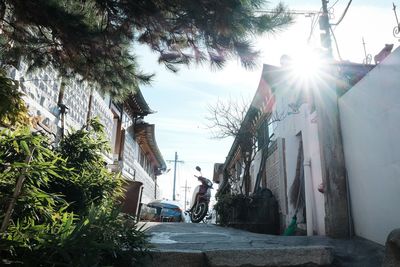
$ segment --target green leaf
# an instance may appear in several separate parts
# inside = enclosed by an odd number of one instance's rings
[[[49,168],[48,167],[47,172],[53,176],[54,176],[58,178],[63,179],[63,177],[53,170]]]
[[[22,140],[21,139],[20,144],[25,151],[27,155],[31,155],[31,152],[26,142],[27,141]]]
[[[13,146],[17,153],[19,153],[19,146],[16,140],[13,140],[12,144],[13,142]]]

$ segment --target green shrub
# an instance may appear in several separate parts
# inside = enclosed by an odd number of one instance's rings
[[[82,129],[73,132],[67,136],[61,141],[57,150],[62,158],[67,159],[66,163],[67,167],[72,169],[71,176],[64,181],[55,180],[51,185],[51,190],[56,193],[61,192],[66,200],[70,203],[70,210],[79,214],[85,214],[88,208],[92,203],[99,204],[105,199],[113,198],[116,202],[122,193],[122,187],[123,181],[119,175],[112,174],[105,166],[105,163],[102,152],[109,152],[108,142],[105,137],[104,129],[97,119],[92,119],[90,122],[91,131],[87,131],[84,126]]]
[[[6,130],[0,131],[0,221],[7,226],[0,234],[0,265],[25,266],[130,266],[139,264],[139,260],[147,247],[146,235],[136,226],[134,218],[120,213],[119,197],[122,191],[122,179],[107,170],[101,153],[106,145],[101,126],[94,120],[91,132],[79,130],[66,137],[57,149],[53,148],[47,137],[30,132],[29,129]],[[23,181],[20,194],[15,194],[17,185]],[[10,213],[9,208],[14,199],[15,205]],[[6,213],[11,214],[10,219],[6,218]]]
[[[233,194],[228,191],[217,195],[217,202],[214,207],[219,217],[219,224],[226,226],[235,221],[239,219],[245,219],[241,217],[243,217],[246,213],[249,208],[249,198],[242,194]]]
[[[228,225],[229,222],[231,217],[232,201],[233,197],[230,193],[227,193],[223,194],[219,194],[217,197],[217,203],[213,206],[216,211],[219,217],[219,224],[224,226]]]
[[[4,69],[0,69],[0,126],[4,126],[8,127],[13,126],[17,124],[25,124],[28,122],[27,109],[24,102],[21,97],[22,97],[22,93],[18,89],[18,82],[8,77],[7,73]]]

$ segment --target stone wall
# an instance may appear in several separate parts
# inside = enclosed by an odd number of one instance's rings
[[[52,132],[56,134],[61,126],[58,100],[61,84],[61,80],[56,70],[51,66],[37,70],[33,72],[27,72],[27,66],[23,61],[18,68],[12,68],[9,72],[10,77],[20,81],[20,85],[21,91],[25,94],[24,99],[29,108],[30,115],[38,117],[43,124]],[[63,102],[68,108],[65,118],[65,126],[66,130],[78,129],[85,125],[87,117],[90,92],[93,91],[92,108],[91,117],[98,117],[100,121],[104,126],[107,138],[111,143],[114,120],[113,122],[113,114],[109,106],[109,99],[105,99],[98,91],[86,82],[81,81],[77,79],[69,79],[66,83],[64,90]],[[124,154],[124,160],[118,165],[122,167],[122,173],[126,180],[136,180],[142,182],[144,186],[142,202],[147,203],[154,199],[155,183],[143,167],[139,163],[140,148],[134,138],[133,134],[127,130],[125,135]],[[129,129],[132,123],[125,112],[124,114],[125,119],[123,128]],[[111,154],[105,154],[105,159],[108,164],[114,164]],[[157,188],[158,196],[160,196],[159,188]]]
[[[154,195],[155,191],[155,182],[141,165],[139,162],[140,147],[134,138],[134,137],[130,127],[125,133],[124,153],[123,157],[122,168],[124,177],[129,180],[133,180],[142,182],[144,187],[143,191],[142,202],[144,203],[148,203],[153,200],[159,198],[160,192],[158,185],[157,188],[157,196]]]
[[[24,99],[28,106],[31,115],[40,118],[40,121],[50,129],[53,133],[57,133],[57,127],[60,127],[60,113],[58,105],[58,99],[61,86],[61,79],[56,71],[51,65],[31,72],[27,72],[27,66],[24,62],[20,62],[19,67],[10,70],[10,75],[12,78],[20,81],[20,89],[25,95]],[[91,88],[88,84],[77,79],[69,79],[66,83],[64,93],[63,102],[68,108],[66,115],[66,130],[81,128],[86,122],[89,98]],[[100,122],[104,125],[108,140],[111,140],[113,119],[113,116],[108,104],[98,92],[94,89],[93,94],[92,117],[99,116]]]
[[[155,183],[154,181],[136,160],[135,161],[134,159],[133,164],[135,171],[135,181],[137,181],[142,182],[144,186],[142,198],[142,203],[146,204],[150,202],[155,199],[154,197],[155,187]]]
[[[136,157],[135,158],[135,153],[137,148],[135,148],[137,144],[136,143],[132,135],[129,131],[126,131],[125,134],[124,152],[123,157],[123,171],[127,173],[129,175],[124,175],[126,176],[133,177],[130,179],[134,180],[135,172],[134,162]]]

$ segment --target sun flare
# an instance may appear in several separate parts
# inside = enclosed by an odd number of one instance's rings
[[[319,72],[320,72],[322,65],[320,56],[315,52],[309,49],[304,49],[306,50],[300,51],[294,58],[293,56],[292,65],[292,70],[294,75],[298,78],[307,80],[312,79],[317,77]]]

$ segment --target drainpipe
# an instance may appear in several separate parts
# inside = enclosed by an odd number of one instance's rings
[[[60,112],[61,119],[60,117],[61,125],[61,130],[60,138],[61,140],[64,139],[65,131],[65,115],[67,111],[68,107],[64,104],[64,100],[65,86],[66,85],[63,77],[61,76],[60,88],[59,92],[57,105],[58,105]]]
[[[92,111],[93,99],[94,90],[92,86],[90,89],[90,91],[88,103],[88,107],[86,121],[86,130],[89,130],[89,124],[92,114],[91,115]]]
[[[306,214],[306,219],[307,233],[308,237],[313,235],[313,188],[312,182],[311,167],[311,162],[310,158],[307,158],[304,162],[304,170],[305,190]]]
[[[307,235],[312,237],[313,233],[314,217],[313,215],[315,207],[312,173],[311,159],[310,154],[310,150],[312,139],[310,135],[310,130],[309,126],[310,120],[310,116],[309,109],[308,105],[304,105],[303,109],[305,113],[303,141],[304,161],[303,165],[304,167],[304,180],[306,212],[306,219]]]

